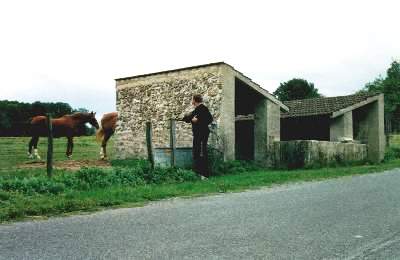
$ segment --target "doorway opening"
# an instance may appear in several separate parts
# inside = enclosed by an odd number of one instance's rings
[[[256,106],[264,97],[245,83],[237,78],[235,78],[235,158],[238,160],[254,160],[255,154],[255,110]]]

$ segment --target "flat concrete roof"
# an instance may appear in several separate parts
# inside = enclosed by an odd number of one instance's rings
[[[215,63],[211,63],[193,66],[186,67],[169,70],[155,72],[151,73],[143,74],[127,77],[120,78],[114,79],[117,81],[122,80],[126,80],[143,77],[151,76],[160,74],[164,74],[168,73],[194,69],[204,67],[219,65],[225,64],[231,67],[233,67],[232,66],[224,62],[213,62]]]

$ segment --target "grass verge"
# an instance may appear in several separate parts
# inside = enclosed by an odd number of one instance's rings
[[[144,176],[153,182],[134,186],[130,185],[124,185],[120,182],[111,183],[105,186],[97,186],[96,180],[90,180],[93,185],[86,189],[75,188],[83,186],[77,182],[68,190],[68,184],[59,192],[52,193],[28,192],[11,189],[7,191],[0,189],[0,222],[4,222],[42,216],[51,216],[83,211],[92,211],[108,207],[124,207],[142,205],[152,201],[175,197],[196,196],[210,194],[240,191],[285,183],[328,179],[351,175],[357,175],[383,171],[400,167],[400,160],[397,159],[380,164],[358,166],[315,169],[287,170],[260,170],[233,172],[225,175],[213,177],[206,181],[190,180],[183,180],[179,183],[170,183],[159,184],[154,176]],[[72,172],[60,172],[61,179],[65,179],[65,174],[76,174]],[[112,174],[125,177],[119,170]],[[45,185],[38,181],[34,181],[35,185]],[[26,183],[22,183],[26,188]]]

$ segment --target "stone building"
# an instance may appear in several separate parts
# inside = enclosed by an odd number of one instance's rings
[[[184,113],[192,110],[191,100],[192,94],[202,94],[214,118],[210,140],[210,144],[215,148],[221,151],[225,160],[242,159],[255,160],[265,165],[271,164],[268,154],[272,152],[274,142],[280,140],[280,111],[288,111],[287,107],[249,78],[228,64],[222,62],[214,63],[116,79],[118,121],[116,131],[116,153],[119,158],[138,157],[145,157],[147,154],[145,136],[145,123],[151,120],[153,128],[153,144],[155,148],[169,146],[169,118],[182,118]],[[191,125],[181,122],[176,123],[176,147],[192,147]]]
[[[298,100],[284,102],[285,105],[289,107],[289,110],[281,114],[281,141],[298,140],[315,140],[337,142],[351,142],[354,140],[358,143],[367,144],[367,149],[368,159],[375,162],[379,162],[383,159],[385,146],[384,123],[384,99],[383,94],[362,93],[353,95],[333,97],[327,97]]]
[[[327,164],[330,160],[362,160],[367,159],[377,162],[383,160],[385,144],[384,132],[383,95],[377,94],[360,94],[336,97],[318,98],[290,101],[282,103],[267,91],[230,65],[223,62],[214,63],[159,72],[116,79],[118,122],[117,121],[115,148],[117,158],[146,157],[147,153],[145,133],[145,122],[152,122],[153,130],[153,147],[160,150],[170,146],[169,131],[169,120],[182,118],[184,114],[192,110],[191,100],[192,94],[202,94],[214,118],[209,144],[221,152],[225,160],[232,160],[236,159],[253,160],[265,166],[298,165],[312,165],[313,161],[322,161]],[[192,141],[191,125],[177,120],[176,127],[176,148],[190,152]]]

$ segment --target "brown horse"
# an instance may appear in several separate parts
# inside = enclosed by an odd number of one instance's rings
[[[67,137],[68,141],[66,155],[69,159],[71,157],[73,148],[73,136],[82,136],[85,132],[85,124],[89,123],[97,129],[99,128],[98,122],[95,117],[95,113],[91,112],[92,113],[81,112],[83,113],[75,113],[71,115],[65,115],[59,118],[53,119],[52,120],[53,137],[57,138],[62,137]],[[34,116],[31,121],[31,133],[32,137],[29,143],[28,157],[40,159],[37,148],[39,137],[44,137],[48,136],[47,120],[47,116]],[[32,146],[34,149],[34,153],[32,156]]]
[[[101,140],[101,144],[100,155],[101,159],[106,159],[107,155],[106,150],[107,142],[114,132],[116,127],[116,123],[118,118],[118,113],[116,112],[112,112],[110,113],[104,114],[101,120],[101,126],[99,130],[97,131],[96,135],[97,139],[100,143]]]

